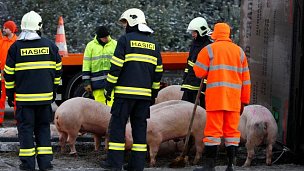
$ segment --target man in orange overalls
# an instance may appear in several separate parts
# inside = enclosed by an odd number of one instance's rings
[[[221,142],[221,138],[223,137],[227,151],[228,159],[228,166],[225,171],[234,171],[236,149],[240,141],[240,133],[237,128],[239,123],[240,113],[242,113],[244,105],[249,104],[250,98],[250,75],[246,56],[244,52],[240,47],[233,43],[230,37],[230,28],[228,24],[224,23],[217,23],[214,28],[214,31],[211,37],[215,42],[202,49],[199,54],[196,62],[193,68],[196,76],[202,79],[206,78],[208,79],[205,96],[207,116],[206,121],[206,126],[204,132],[205,137],[204,137],[206,161],[203,168],[197,168],[196,171],[211,171],[215,170],[215,161],[217,153],[217,149]]]
[[[1,90],[0,109],[0,127],[4,126],[3,125],[5,108],[6,96],[6,94],[5,85],[3,77],[3,72],[6,61],[7,54],[8,50],[12,44],[16,41],[17,37],[15,33],[18,31],[16,24],[12,21],[6,21],[3,26],[3,36],[4,37],[0,38],[0,61],[1,75],[0,80],[1,78]]]

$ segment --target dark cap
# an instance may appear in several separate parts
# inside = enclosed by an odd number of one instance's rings
[[[106,37],[111,34],[109,33],[108,29],[104,26],[99,26],[96,28],[96,32],[97,38],[101,38]]]

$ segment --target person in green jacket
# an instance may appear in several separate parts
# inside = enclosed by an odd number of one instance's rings
[[[113,100],[107,101],[104,95],[104,91],[106,79],[111,66],[110,61],[111,59],[117,44],[116,40],[112,39],[108,30],[105,26],[100,26],[96,28],[96,34],[93,40],[88,43],[85,49],[83,61],[82,75],[82,79],[84,83],[84,87],[87,92],[91,94],[92,93],[96,101],[112,106]]]

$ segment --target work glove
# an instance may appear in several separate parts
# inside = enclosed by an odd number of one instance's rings
[[[87,85],[84,87],[85,91],[89,93],[92,92],[92,88],[90,84],[88,85]]]
[[[7,99],[8,104],[10,107],[14,107],[14,93],[7,93],[8,101]]]
[[[111,91],[109,90],[104,89],[104,94],[106,101],[105,100],[107,106],[107,102],[110,101],[111,101]]]
[[[92,92],[92,89],[90,80],[85,80],[84,83],[84,87],[85,91],[89,93]]]

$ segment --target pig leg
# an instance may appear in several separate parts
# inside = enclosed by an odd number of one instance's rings
[[[104,137],[105,140],[104,141],[105,146],[104,149],[106,153],[108,150],[109,145],[108,147],[109,139],[109,134],[106,133],[106,135]]]
[[[59,136],[59,144],[61,149],[61,153],[64,153],[65,151],[65,147],[68,135],[67,134],[67,133],[59,131],[58,130]]]
[[[195,137],[195,141],[196,153],[193,163],[195,165],[197,165],[201,157],[202,153],[204,149],[204,145],[202,141],[202,138],[199,138]]]
[[[76,152],[75,144],[78,133],[78,130],[77,132],[69,134],[67,142],[69,144],[70,148],[70,153],[68,154],[74,155],[72,154],[76,155],[77,151]]]
[[[157,142],[149,143],[150,163],[150,167],[155,167],[156,161],[155,159],[159,149],[161,142],[159,141]]]
[[[101,136],[100,136],[96,134],[94,134],[93,138],[94,136],[95,147],[95,151],[98,151],[100,148],[101,140]]]
[[[246,144],[247,152],[247,157],[245,162],[243,166],[243,167],[247,167],[250,166],[255,154],[254,149],[254,144],[253,146],[252,142],[248,141]]]
[[[267,145],[266,150],[266,163],[269,167],[272,163],[271,164],[272,156],[272,144],[271,143]]]

